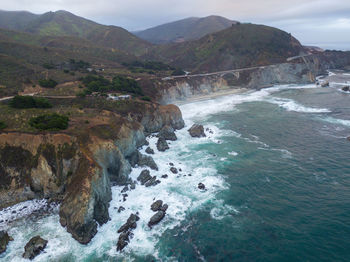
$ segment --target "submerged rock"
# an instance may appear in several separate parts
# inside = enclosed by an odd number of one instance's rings
[[[169,149],[168,143],[166,141],[163,137],[160,137],[157,142],[157,149],[162,152],[167,151],[165,150]]]
[[[321,83],[321,87],[329,87],[330,83],[329,85],[329,81],[324,81],[326,82]]]
[[[198,186],[199,189],[201,190],[205,190],[205,185],[203,183],[199,183]]]
[[[117,212],[120,213],[126,209],[122,206],[121,206],[119,207]]]
[[[142,186],[143,185],[149,180],[152,178],[150,174],[150,171],[148,170],[143,170],[138,177],[137,180],[141,182]]]
[[[39,236],[35,236],[27,243],[24,249],[25,249],[25,253],[24,251],[23,256],[24,258],[32,260],[33,259],[38,255],[46,248],[48,241],[44,239]]]
[[[204,129],[203,125],[194,124],[188,131],[192,137],[198,137],[198,138],[202,137],[206,137],[205,132],[204,134]]]
[[[129,231],[131,229],[135,229],[137,226],[136,222],[140,219],[138,215],[134,214],[131,214],[127,220],[127,222],[119,228],[118,233],[125,232]]]
[[[12,237],[8,235],[8,233],[4,231],[0,231],[0,254],[4,253],[6,251],[8,243],[11,241],[13,241],[13,238]]]
[[[346,92],[350,92],[350,86],[346,86],[341,89]]]
[[[148,154],[154,154],[154,150],[149,147],[146,147],[148,148],[144,151]]]
[[[177,137],[175,133],[173,128],[170,126],[164,126],[161,130],[158,135],[159,138],[164,138],[166,140],[176,141],[177,139]]]
[[[177,174],[178,172],[177,168],[173,167],[171,167],[170,170],[173,174]]]
[[[160,210],[156,214],[151,217],[149,223],[148,221],[148,225],[151,229],[152,227],[152,226],[157,224],[164,218],[166,213],[165,212]]]
[[[163,204],[163,201],[162,200],[158,200],[154,202],[151,206],[151,210],[155,212],[160,210]]]

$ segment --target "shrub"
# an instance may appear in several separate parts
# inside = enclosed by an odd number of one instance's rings
[[[0,121],[0,130],[2,130],[6,128],[8,126],[2,121]]]
[[[81,80],[90,92],[99,92],[104,93],[110,91],[118,91],[122,92],[138,94],[139,95],[143,95],[142,89],[141,88],[137,82],[133,79],[122,76],[117,76],[113,78],[112,82],[102,76],[90,75],[89,75],[85,77],[81,79]]]
[[[149,101],[150,103],[151,99],[149,96],[144,96],[140,98],[145,101]]]
[[[187,73],[182,70],[183,69],[178,68],[177,69],[173,71],[172,76],[179,76],[184,75]]]
[[[52,88],[56,87],[58,83],[55,80],[51,79],[41,79],[40,81],[39,79],[39,84],[41,87],[48,88]]]
[[[58,130],[63,130],[68,128],[69,117],[61,115],[54,113],[53,114],[49,114],[43,115],[36,117],[31,118],[29,122],[30,126],[40,130],[49,130],[53,131]]]
[[[10,100],[9,105],[14,108],[22,109],[29,108],[51,108],[52,106],[50,102],[47,99],[43,98],[38,98],[30,96],[20,96],[18,95],[16,96]]]

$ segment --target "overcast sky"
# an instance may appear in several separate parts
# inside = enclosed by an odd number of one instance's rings
[[[350,0],[225,0],[0,0],[0,9],[7,10],[25,10],[40,14],[48,11],[65,10],[101,23],[121,26],[131,31],[143,29],[164,23],[192,16],[201,17],[211,15],[221,15],[233,20],[238,20],[244,22],[260,23],[274,26],[290,32],[304,44],[314,44],[329,48],[338,48],[350,50]]]

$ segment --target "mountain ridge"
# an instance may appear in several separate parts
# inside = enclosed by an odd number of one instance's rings
[[[225,29],[229,27],[233,24],[239,23],[220,16],[212,15],[205,17],[190,17],[156,26],[142,31],[134,32],[135,35],[145,40],[155,44],[178,42],[180,42],[198,39],[208,34],[220,31]]]

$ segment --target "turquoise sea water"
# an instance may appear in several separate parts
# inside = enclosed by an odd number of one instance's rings
[[[99,228],[99,232],[88,246],[77,244],[64,229],[59,226],[57,213],[38,219],[17,222],[8,229],[14,239],[5,255],[0,256],[0,261],[20,261],[24,245],[32,236],[39,234],[50,241],[45,252],[34,261],[232,261],[350,261],[350,143],[346,138],[350,133],[350,95],[335,88],[316,88],[312,86],[281,86],[272,88],[183,105],[181,107],[187,127],[177,133],[179,140],[170,144],[170,150],[164,153],[156,152],[154,158],[160,168],[154,175],[168,174],[169,178],[163,180],[157,187],[148,188],[138,185],[135,190],[130,192],[127,202],[120,202],[121,187],[113,187],[113,198],[110,209],[111,221]],[[116,252],[117,231],[131,213],[140,212],[140,220],[129,245],[122,254]],[[155,199],[161,199],[170,206],[164,221],[151,230],[146,225],[153,213],[149,207]],[[213,134],[207,131],[208,138],[190,138],[186,130],[194,123],[199,123],[212,130]],[[182,170],[177,176],[169,172],[169,161]],[[135,179],[142,169],[136,167],[130,175]],[[201,191],[196,187],[200,181],[206,185],[207,191]],[[127,209],[121,213],[115,211],[121,204]],[[151,147],[155,148],[156,138],[149,138]]]

